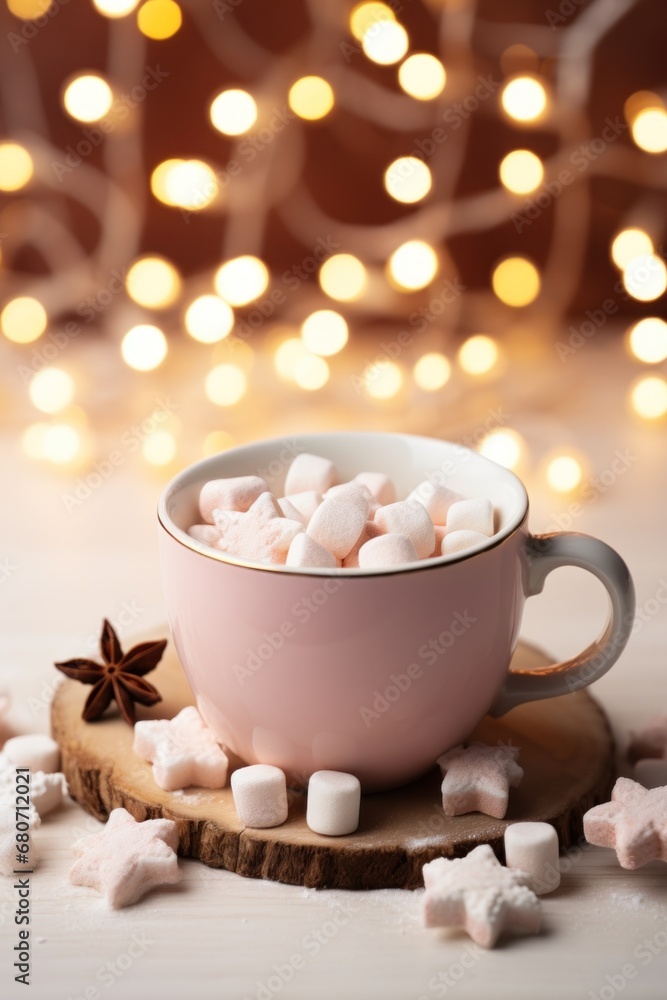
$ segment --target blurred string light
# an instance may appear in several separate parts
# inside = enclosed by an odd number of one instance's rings
[[[427,287],[437,274],[439,263],[437,253],[430,244],[420,240],[410,240],[398,247],[389,258],[387,269],[390,280],[400,291],[415,291]]]
[[[623,284],[627,292],[635,299],[646,302],[653,301],[661,296],[667,288],[667,269],[662,259],[654,254],[650,253],[632,258],[623,268],[622,277]]]
[[[364,33],[362,40],[362,48],[364,53],[371,61],[384,66],[395,64],[401,60],[407,52],[409,44],[408,35],[404,27],[394,20],[385,19],[372,22]]]
[[[547,95],[543,84],[534,77],[523,75],[509,80],[503,88],[501,95],[501,105],[505,112],[511,119],[523,123],[535,122],[541,119],[547,107]]]
[[[195,211],[205,208],[213,201],[218,192],[218,183],[212,168],[205,162],[195,159],[169,159],[159,164],[153,171],[151,177],[151,191],[158,200],[167,205]]]
[[[367,273],[364,265],[355,255],[345,253],[343,254],[336,254],[326,260],[321,266],[318,277],[321,289],[330,297],[339,301],[349,302],[356,300],[363,294],[367,281]]]
[[[148,324],[140,324],[130,329],[123,338],[121,345],[121,354],[127,365],[138,371],[149,371],[158,367],[166,356],[168,348],[166,337],[158,327]]]
[[[215,97],[210,106],[210,114],[211,122],[218,131],[225,135],[236,136],[247,133],[254,125],[257,119],[258,112],[255,100],[249,93],[241,89],[229,89],[221,92]]]
[[[500,164],[499,175],[502,183],[510,192],[522,195],[532,192],[540,186],[544,177],[544,169],[541,161],[537,155],[528,150],[522,149],[512,151],[504,157]]]
[[[639,228],[628,228],[619,232],[613,240],[611,248],[611,253],[614,263],[621,269],[625,267],[635,258],[652,253],[654,249],[652,239],[645,231]]]
[[[316,311],[307,317],[302,324],[301,333],[304,344],[307,350],[313,354],[324,356],[331,356],[342,350],[348,340],[348,327],[344,318],[337,312],[325,309]]]
[[[381,365],[372,363],[364,369],[363,377],[365,390],[372,399],[387,400],[397,395],[403,384],[403,373],[400,367],[394,362],[388,361]]]
[[[324,118],[332,109],[334,105],[334,92],[330,84],[321,77],[312,75],[300,78],[291,87],[288,94],[288,103],[292,111],[302,119],[312,121]]]
[[[505,304],[515,307],[523,307],[534,301],[540,292],[540,278],[538,270],[532,262],[524,257],[509,257],[499,263],[495,268],[492,275],[492,287],[497,297]]]
[[[519,463],[525,449],[525,443],[520,434],[509,428],[499,428],[486,435],[480,444],[478,449],[481,455],[509,469],[514,469]]]
[[[139,0],[93,0],[94,7],[102,14],[110,18],[118,18],[123,17],[134,11],[138,4]]]
[[[237,364],[220,364],[211,369],[205,380],[205,389],[206,395],[210,401],[219,406],[233,406],[243,398],[247,389],[247,381],[245,373]]]
[[[177,450],[177,445],[173,434],[166,430],[159,430],[151,433],[144,439],[142,446],[142,452],[145,459],[149,464],[157,466],[167,465],[175,458]]]
[[[27,149],[18,143],[8,141],[0,143],[0,191],[13,192],[19,190],[29,182],[33,174],[34,168],[33,161]]]
[[[451,366],[449,360],[442,354],[438,352],[429,352],[421,356],[413,367],[413,376],[418,387],[425,391],[431,392],[439,390],[449,381],[451,374]]]
[[[44,14],[51,6],[52,0],[7,0],[7,6],[10,12],[22,20],[34,20]]]
[[[307,354],[295,361],[293,376],[294,382],[301,388],[308,391],[315,391],[323,387],[329,379],[330,373],[329,366],[324,358],[316,355]]]
[[[397,201],[408,204],[414,203],[423,199],[431,189],[432,183],[431,173],[427,165],[420,158],[409,156],[398,158],[389,165],[384,174],[384,186],[389,195]]]
[[[653,154],[659,154],[667,151],[667,111],[662,107],[652,107],[640,111],[632,122],[631,127],[632,138],[637,146],[644,151]]]
[[[126,289],[129,295],[135,302],[148,308],[167,308],[175,302],[181,292],[181,278],[173,264],[163,257],[159,256],[146,256],[134,262],[130,268],[126,277]]]
[[[631,388],[630,397],[631,406],[638,415],[647,420],[656,420],[667,414],[667,382],[663,378],[656,376],[646,376],[636,381]]]
[[[634,357],[647,364],[657,364],[667,359],[667,322],[657,317],[646,317],[633,325],[629,331],[628,338],[630,350]]]
[[[74,396],[75,386],[72,377],[65,370],[54,367],[47,367],[37,372],[32,378],[29,385],[29,394],[31,401],[35,407],[43,412],[50,414],[56,413],[66,408],[71,402]]]
[[[202,343],[209,344],[218,342],[229,335],[234,325],[234,313],[229,304],[216,295],[208,294],[194,299],[188,307],[184,316],[186,330],[193,339]]]
[[[574,491],[581,483],[583,476],[583,471],[581,463],[574,455],[564,453],[555,456],[549,460],[546,470],[546,476],[549,486],[557,492],[566,493]]]
[[[395,21],[395,13],[387,4],[379,2],[363,2],[355,5],[350,14],[349,24],[351,33],[358,41],[362,41],[365,34],[371,27],[384,20]]]
[[[266,291],[269,281],[269,273],[264,263],[257,257],[250,255],[244,255],[225,262],[216,272],[214,280],[215,287],[219,296],[232,306],[241,306],[249,304],[259,297]]]
[[[85,73],[77,76],[68,83],[63,92],[63,103],[66,110],[71,117],[81,122],[90,123],[98,121],[106,116],[110,110],[113,102],[113,93],[110,86],[99,74],[91,73]]]
[[[399,67],[398,78],[400,86],[408,95],[420,100],[431,100],[441,95],[446,83],[446,71],[439,59],[429,53],[416,53],[409,56]]]
[[[499,351],[495,340],[485,334],[477,334],[468,338],[460,347],[458,353],[458,360],[461,367],[468,375],[485,375],[495,367],[499,357]]]
[[[7,339],[18,344],[26,344],[37,340],[45,331],[47,324],[47,314],[42,304],[34,298],[29,296],[20,296],[9,301],[0,314],[0,328]]]
[[[182,24],[182,13],[178,4],[172,0],[148,0],[141,7],[137,14],[137,22],[139,29],[146,37],[156,40],[164,40],[173,36],[180,28]]]

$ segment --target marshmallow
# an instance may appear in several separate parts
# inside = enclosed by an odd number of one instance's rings
[[[354,568],[359,566],[359,551],[364,544],[372,538],[378,537],[381,533],[381,529],[371,520],[367,520],[357,541],[349,553],[344,559],[342,564],[344,568]]]
[[[610,802],[594,806],[583,815],[584,836],[590,844],[615,849],[620,866],[627,869],[636,869],[651,861],[660,860],[667,863],[667,786],[648,789],[628,778],[619,777],[612,790]]]
[[[446,534],[446,528],[441,525],[434,525],[435,539],[434,551],[431,554],[431,558],[439,557],[442,553],[442,544]]]
[[[660,787],[667,785],[667,759],[648,758],[637,761],[634,766],[633,777],[636,782],[648,789]]]
[[[407,501],[401,501],[382,507],[374,515],[374,521],[380,528],[383,534],[394,534],[403,535],[411,540],[417,553],[418,559],[427,558],[433,551],[435,540],[434,526],[426,510],[421,504]]]
[[[384,534],[371,539],[361,546],[358,555],[358,562],[359,568],[380,568],[401,565],[418,560],[418,556],[412,541],[404,535],[394,534]]]
[[[334,463],[324,457],[303,453],[296,456],[290,466],[285,479],[284,494],[288,496],[294,493],[313,490],[321,494],[327,491],[335,483],[337,476]]]
[[[195,706],[187,706],[171,719],[142,720],[135,723],[133,749],[138,755],[152,763],[154,780],[160,788],[171,791],[192,786],[211,788],[223,788],[227,781],[228,759],[212,732],[204,722]]]
[[[557,832],[550,824],[542,822],[518,822],[510,825],[505,829],[504,841],[506,864],[509,869],[525,872],[530,876],[531,887],[538,896],[554,890],[560,885],[559,844]]]
[[[199,503],[200,510],[203,520],[210,524],[214,522],[213,513],[215,509],[246,512],[263,492],[268,491],[268,485],[262,477],[250,475],[209,481],[201,489]]]
[[[366,500],[369,505],[373,499],[372,495],[369,489],[361,483],[352,480],[341,484],[335,485],[325,492],[324,499],[335,497],[344,497],[353,494],[360,495]]]
[[[197,524],[192,526],[188,530],[188,534],[196,540],[211,547],[215,547],[220,538],[220,531],[212,524],[205,524],[201,525]]]
[[[288,810],[285,773],[274,765],[258,764],[239,768],[231,775],[231,785],[235,806],[240,820],[247,828],[265,828],[279,826],[287,820]]]
[[[63,773],[46,773],[39,771],[31,774],[31,802],[42,818],[60,806],[67,791],[67,783]]]
[[[408,496],[408,501],[417,501],[425,507],[434,525],[441,526],[445,525],[448,511],[453,504],[464,499],[460,494],[442,485],[426,480],[417,486]]]
[[[221,535],[217,545],[219,549],[242,559],[271,564],[284,564],[289,547],[295,536],[304,530],[300,521],[294,521],[283,517],[279,507],[270,493],[264,491],[246,512],[223,511],[217,509],[213,511],[213,517]]]
[[[314,490],[309,490],[287,496],[282,499],[289,502],[290,506],[298,511],[300,516],[299,518],[305,526],[307,526],[313,514],[322,501],[322,495]],[[281,505],[281,499],[277,502]]]
[[[464,530],[449,531],[448,528],[442,541],[441,552],[442,555],[448,555],[464,551],[479,544],[488,542],[488,536],[476,531]]]
[[[354,481],[358,482],[365,486],[370,492],[373,498],[381,505],[388,505],[396,501],[396,492],[395,487],[391,479],[386,474],[375,472],[362,472],[357,475]]]
[[[452,532],[462,530],[478,532],[488,537],[494,535],[494,518],[493,507],[490,500],[483,498],[475,498],[466,500],[461,500],[452,504],[447,513],[446,524],[447,530]]]
[[[306,532],[338,559],[344,559],[350,552],[359,538],[364,528],[368,513],[368,501],[360,492],[350,491],[345,494],[325,499],[312,516]]]
[[[15,767],[29,767],[31,771],[42,771],[46,773],[53,773],[59,771],[60,763],[60,750],[58,744],[49,736],[42,734],[27,734],[10,738],[5,742],[3,750],[9,763]]]
[[[337,568],[338,561],[333,554],[303,531],[293,539],[287,554],[286,566],[305,567]]]
[[[304,528],[307,526],[308,520],[291,502],[288,498],[284,497],[276,501],[284,517],[288,519],[300,522]]]
[[[323,770],[315,772],[311,777],[308,784],[306,821],[309,828],[317,833],[329,836],[339,836],[353,833],[358,828],[359,820],[361,789],[360,782],[354,775],[337,771]]]

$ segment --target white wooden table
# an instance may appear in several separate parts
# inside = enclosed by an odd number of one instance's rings
[[[32,993],[12,982],[15,893],[10,879],[0,881],[0,996],[49,1000],[158,997],[162,1000],[203,1000],[346,997],[385,1000],[445,997],[609,1000],[616,996],[657,1000],[667,994],[667,865],[655,863],[633,873],[620,870],[611,852],[589,847],[571,857],[560,890],[543,898],[544,930],[538,938],[510,939],[489,953],[478,950],[465,935],[422,930],[419,919],[419,893],[316,891],[246,879],[184,860],[184,880],[177,887],[154,892],[133,908],[111,913],[92,891],[68,886],[69,845],[78,837],[101,826],[72,802],[38,831],[43,861],[33,876],[32,945]],[[72,480],[44,470],[22,456],[10,434],[0,439],[0,467],[5,471],[0,499],[0,687],[11,689],[14,701],[10,720],[17,730],[46,730],[54,660],[94,653],[102,615],[121,621],[121,633],[165,631],[153,512],[161,482],[138,464],[126,463],[82,506],[69,514],[60,498]],[[637,457],[594,502],[586,501],[571,527],[600,536],[621,551],[635,575],[641,623],[623,660],[595,686],[595,693],[607,709],[621,746],[629,730],[667,707],[667,585],[664,526],[667,467],[664,429],[643,426],[624,415],[617,401],[627,385],[627,372],[609,370],[589,395],[603,358],[591,344],[568,374],[570,388],[557,419],[592,456],[592,473],[608,469],[617,449]],[[573,654],[598,633],[607,608],[601,586],[581,572],[566,569],[550,577],[543,596],[529,602],[523,635],[559,656]],[[528,476],[533,530],[545,530],[565,515],[569,501],[546,492],[536,475]]]

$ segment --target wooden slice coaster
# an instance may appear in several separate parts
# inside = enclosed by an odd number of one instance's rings
[[[97,723],[84,723],[80,715],[89,687],[67,680],[57,689],[52,706],[52,731],[62,750],[63,765],[72,797],[101,820],[114,808],[124,806],[138,820],[163,816],[178,822],[181,854],[248,876],[307,886],[351,889],[414,888],[422,885],[421,866],[437,856],[462,856],[479,843],[489,843],[502,859],[502,835],[508,823],[523,820],[547,821],[555,825],[563,850],[581,837],[583,812],[607,797],[614,778],[614,746],[606,715],[586,691],[518,707],[501,719],[485,718],[470,738],[490,744],[510,743],[521,748],[519,761],[525,772],[521,786],[511,790],[507,817],[502,821],[477,813],[451,818],[442,814],[439,770],[435,769],[422,779],[395,791],[363,796],[359,830],[351,836],[329,838],[313,833],[305,823],[305,796],[293,793],[288,820],[282,827],[263,830],[245,829],[238,820],[229,787],[221,790],[189,789],[177,793],[162,791],[153,780],[151,766],[133,753],[133,731],[112,709]],[[139,718],[169,718],[194,701],[171,643],[163,660],[152,676],[164,700],[150,710],[137,706]],[[512,664],[526,668],[546,665],[550,659],[532,647],[520,643]]]

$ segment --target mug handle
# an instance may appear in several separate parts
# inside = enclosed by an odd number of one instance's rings
[[[574,532],[528,535],[524,555],[524,590],[527,597],[541,593],[547,576],[555,569],[562,566],[574,566],[588,570],[605,585],[611,601],[611,614],[605,630],[600,638],[575,657],[544,668],[510,671],[489,712],[493,716],[500,716],[521,703],[568,694],[587,686],[604,674],[618,659],[627,643],[633,628],[635,605],[634,585],[626,564],[614,549],[594,537]]]

